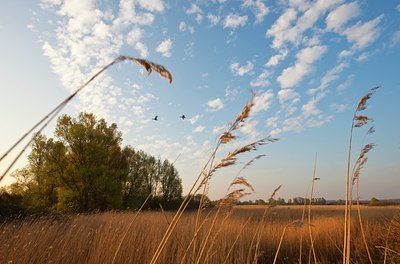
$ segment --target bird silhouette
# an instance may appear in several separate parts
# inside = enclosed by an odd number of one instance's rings
[[[151,120],[158,121],[158,115],[157,115]]]
[[[181,119],[183,120],[187,117],[184,115],[180,116]]]

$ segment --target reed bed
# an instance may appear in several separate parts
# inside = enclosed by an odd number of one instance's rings
[[[0,226],[0,258],[2,263],[111,263],[120,241],[128,225],[135,219],[129,232],[126,236],[114,263],[149,263],[168,225],[174,216],[173,212],[146,211],[139,213],[135,218],[136,212],[111,212],[62,216],[49,216],[31,217],[4,222]],[[213,232],[201,259],[197,260],[198,263],[253,263],[255,250],[250,246],[266,206],[236,206],[225,220],[223,213],[216,219],[218,232]],[[286,227],[285,234],[276,263],[298,263],[300,234],[303,233],[303,262],[308,263],[310,244],[307,227],[298,227],[289,225],[302,217],[302,206],[281,206],[271,208],[264,221],[257,259],[257,263],[272,263],[283,231]],[[399,221],[393,220],[400,211],[400,207],[362,207],[365,233],[369,242],[374,263],[382,263],[384,259],[384,247],[389,248],[387,264],[394,259],[399,251]],[[316,257],[319,263],[340,263],[342,258],[343,228],[343,206],[313,206],[313,215],[312,230]],[[196,255],[190,251],[184,259],[185,250],[194,236],[194,227],[198,212],[185,212],[179,222],[157,263],[196,263]],[[363,263],[368,262],[360,232],[357,219],[353,219],[352,263]],[[196,241],[198,249],[207,234],[211,224],[211,220],[206,220],[198,232]],[[215,209],[208,209],[201,215],[215,215]],[[387,238],[388,227],[391,222],[392,227]]]

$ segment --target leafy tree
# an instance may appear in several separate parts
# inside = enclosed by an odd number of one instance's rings
[[[267,203],[262,199],[258,199],[254,201],[256,202],[255,203],[258,205],[266,205]]]
[[[31,208],[70,211],[86,211],[131,208],[138,208],[148,195],[153,199],[166,204],[181,198],[182,189],[181,182],[177,170],[167,161],[163,162],[141,151],[136,151],[130,146],[121,149],[122,137],[115,124],[107,125],[104,119],[97,120],[93,114],[81,113],[76,120],[66,115],[59,118],[55,130],[55,138],[48,139],[43,135],[39,134],[35,135],[28,166],[14,174],[17,179],[17,184],[13,187],[15,191],[22,192],[26,204]]]

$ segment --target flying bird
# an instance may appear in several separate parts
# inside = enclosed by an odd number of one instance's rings
[[[180,116],[181,119],[183,120],[187,117],[184,115]]]
[[[158,121],[158,115],[157,115],[151,120]]]

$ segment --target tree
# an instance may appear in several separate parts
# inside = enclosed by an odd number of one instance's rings
[[[93,114],[81,113],[77,119],[64,115],[59,118],[55,130],[55,138],[48,139],[43,135],[39,134],[35,135],[32,150],[29,156],[29,164],[25,169],[17,171],[14,176],[18,179],[15,189],[22,190],[25,202],[31,208],[70,211],[84,211],[132,208],[138,208],[149,194],[153,200],[160,200],[165,204],[181,197],[182,189],[181,183],[177,170],[167,161],[163,162],[141,151],[136,151],[130,146],[121,149],[122,137],[115,124],[107,125],[104,119],[97,120]]]
[[[256,202],[255,203],[258,205],[266,205],[267,203],[262,199],[258,199],[254,201]]]

